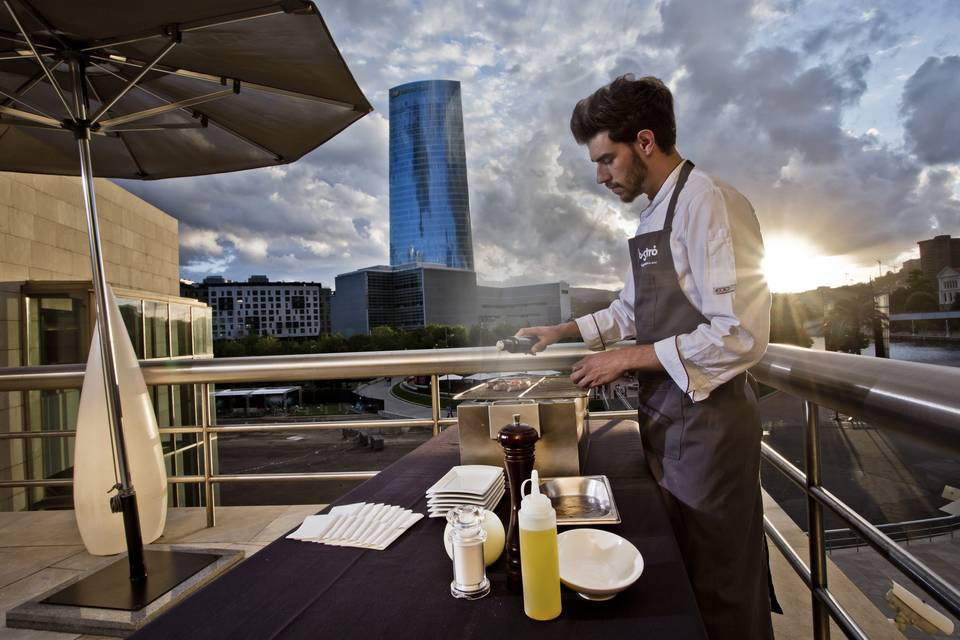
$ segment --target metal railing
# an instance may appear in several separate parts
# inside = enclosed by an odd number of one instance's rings
[[[809,568],[772,523],[764,516],[765,531],[811,591],[814,636],[817,640],[829,638],[831,616],[848,638],[867,639],[867,635],[828,589],[823,506],[829,508],[884,559],[903,573],[954,616],[960,618],[960,592],[899,544],[822,486],[819,431],[819,405],[826,406],[867,422],[879,428],[897,432],[955,454],[960,454],[960,369],[810,350],[782,345],[771,345],[765,357],[751,371],[760,382],[804,399],[805,423],[805,471],[799,469],[766,443],[762,443],[762,457],[807,494],[809,534]]]
[[[960,516],[948,515],[916,520],[882,524],[876,526],[892,539],[898,542],[905,542],[908,546],[911,541],[930,541],[941,536],[950,536],[951,540],[960,528]],[[828,552],[844,549],[858,549],[866,544],[861,537],[856,535],[848,528],[825,530],[826,543]]]
[[[161,434],[199,433],[204,451],[202,475],[169,477],[171,483],[203,483],[208,527],[215,523],[213,485],[225,483],[303,480],[357,480],[372,477],[377,471],[224,475],[214,474],[211,441],[215,434],[335,429],[431,427],[434,435],[457,420],[440,418],[439,374],[516,371],[538,369],[568,370],[574,362],[590,353],[582,344],[559,344],[533,358],[484,348],[261,357],[184,361],[148,361],[141,363],[146,384],[197,384],[201,386],[200,426],[163,428]],[[814,351],[783,345],[772,345],[751,372],[760,382],[804,399],[806,426],[804,472],[763,442],[762,458],[804,490],[808,497],[810,568],[765,517],[764,529],[811,591],[815,639],[828,638],[830,616],[849,638],[868,637],[828,589],[822,506],[833,511],[892,565],[904,573],[954,616],[960,617],[960,592],[821,485],[818,407],[822,405],[958,454],[960,449],[960,369]],[[283,424],[216,426],[212,419],[210,384],[221,383],[370,378],[428,374],[431,379],[431,419],[357,420]],[[76,388],[82,385],[83,369],[79,364],[43,367],[0,369],[0,391]],[[69,486],[70,480],[0,481],[0,487]],[[1,439],[71,437],[76,432],[0,433]],[[632,411],[594,413],[600,417],[633,416]]]

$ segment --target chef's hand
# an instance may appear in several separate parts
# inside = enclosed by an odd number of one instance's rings
[[[575,338],[581,335],[575,320],[557,325],[529,327],[520,329],[515,335],[518,337],[529,336],[534,336],[538,338],[538,342],[533,345],[530,352],[534,354],[543,351],[546,347],[563,339],[568,337]]]
[[[571,379],[578,387],[585,389],[610,383],[622,377],[630,367],[627,349],[616,349],[609,351],[604,351],[585,357],[573,365]]]

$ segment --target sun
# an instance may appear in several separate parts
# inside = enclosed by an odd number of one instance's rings
[[[814,289],[820,286],[835,286],[842,284],[851,267],[841,256],[824,256],[822,250],[804,238],[793,235],[775,235],[765,239],[765,257],[761,265],[770,290],[775,293],[799,292]]]

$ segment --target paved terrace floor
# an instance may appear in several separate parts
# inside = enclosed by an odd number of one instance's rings
[[[0,512],[0,640],[101,640],[100,636],[83,635],[6,628],[6,611],[54,587],[68,579],[111,562],[115,558],[92,556],[84,550],[72,510],[66,511]],[[201,508],[177,508],[169,510],[165,532],[154,546],[171,545],[181,547],[241,549],[248,557],[301,523],[303,518],[322,509],[326,505],[298,505],[292,506],[224,507],[217,508],[217,526],[205,529],[205,511]]]
[[[103,640],[98,636],[69,634],[5,628],[5,611],[56,586],[67,579],[110,562],[111,558],[93,557],[83,549],[72,511],[0,512],[0,617],[0,640]],[[177,508],[169,511],[165,535],[157,542],[168,545],[198,547],[221,547],[242,549],[248,557],[299,524],[305,516],[319,511],[324,505],[299,505],[295,506],[224,507],[217,508],[217,526],[207,530],[203,508]],[[777,640],[799,640],[811,637],[809,592],[772,544],[770,544],[774,582],[787,615],[773,617]],[[887,617],[830,561],[830,586],[840,600],[863,626],[871,638],[903,639]],[[802,557],[806,560],[806,537],[768,495],[764,497],[766,514],[787,537]],[[889,575],[883,566],[870,566],[867,554],[863,554],[858,572]],[[832,638],[844,637],[835,626]]]

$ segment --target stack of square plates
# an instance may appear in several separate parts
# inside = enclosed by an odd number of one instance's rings
[[[475,505],[492,511],[504,495],[505,481],[502,467],[483,465],[463,465],[454,467],[438,481],[426,491],[429,517],[434,518],[446,517],[448,510],[460,505]]]

